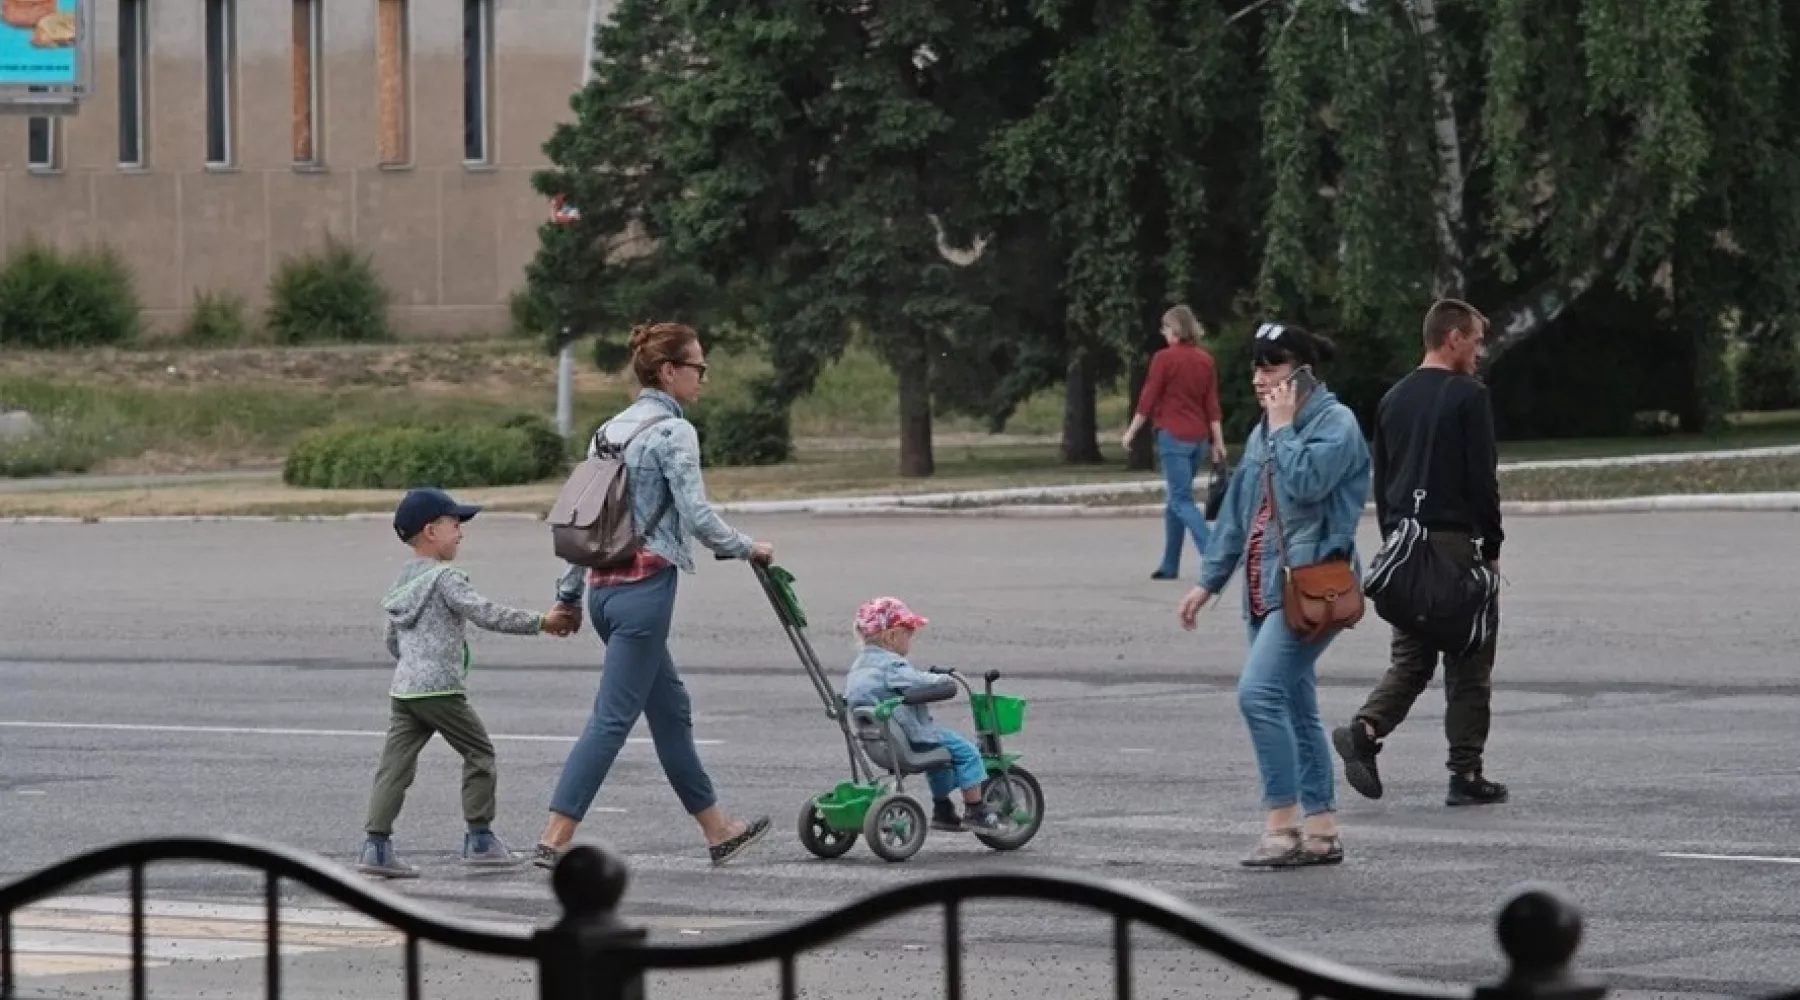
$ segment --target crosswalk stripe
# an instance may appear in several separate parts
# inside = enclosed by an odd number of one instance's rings
[[[15,973],[25,978],[128,971],[131,963],[131,905],[129,899],[106,896],[59,897],[18,910],[12,917]],[[163,968],[179,962],[213,962],[258,959],[267,956],[266,914],[262,906],[187,900],[153,899],[144,901],[145,968]],[[404,943],[404,934],[355,911],[317,907],[283,907],[280,911],[280,953],[287,958],[329,951],[396,947]]]

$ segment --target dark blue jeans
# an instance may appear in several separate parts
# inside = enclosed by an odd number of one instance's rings
[[[1167,492],[1165,515],[1165,545],[1158,573],[1167,576],[1178,576],[1185,533],[1191,536],[1198,553],[1203,557],[1209,534],[1209,528],[1203,513],[1194,500],[1193,482],[1210,447],[1209,442],[1186,442],[1158,429],[1155,436],[1159,457],[1165,477]]]
[[[568,757],[551,799],[550,811],[578,821],[584,818],[640,714],[647,719],[658,759],[673,790],[690,815],[702,812],[717,802],[713,787],[700,761],[694,741],[689,694],[676,671],[667,644],[676,597],[678,570],[672,566],[641,582],[591,590],[588,597],[589,618],[606,647],[601,681],[588,723]]]

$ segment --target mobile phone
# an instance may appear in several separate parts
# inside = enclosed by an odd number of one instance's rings
[[[1295,368],[1286,380],[1294,385],[1297,397],[1304,397],[1317,389],[1319,384],[1309,365],[1303,365]]]

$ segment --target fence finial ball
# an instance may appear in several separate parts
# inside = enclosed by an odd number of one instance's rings
[[[589,845],[580,845],[569,850],[560,858],[552,873],[553,889],[566,913],[572,915],[593,915],[613,911],[624,895],[628,879],[628,871],[622,860],[605,850]]]
[[[1514,971],[1537,975],[1552,974],[1566,968],[1574,957],[1582,938],[1582,919],[1578,908],[1565,895],[1553,888],[1541,885],[1528,885],[1520,888],[1504,906],[1498,918],[1497,929],[1500,946],[1511,962]]]

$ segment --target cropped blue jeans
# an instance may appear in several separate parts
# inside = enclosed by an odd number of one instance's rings
[[[1249,650],[1238,688],[1239,707],[1247,726],[1261,778],[1263,807],[1271,811],[1299,805],[1306,816],[1336,811],[1333,757],[1317,704],[1316,663],[1335,636],[1316,643],[1303,643],[1288,627],[1281,609],[1276,607],[1262,622],[1249,623]]]

